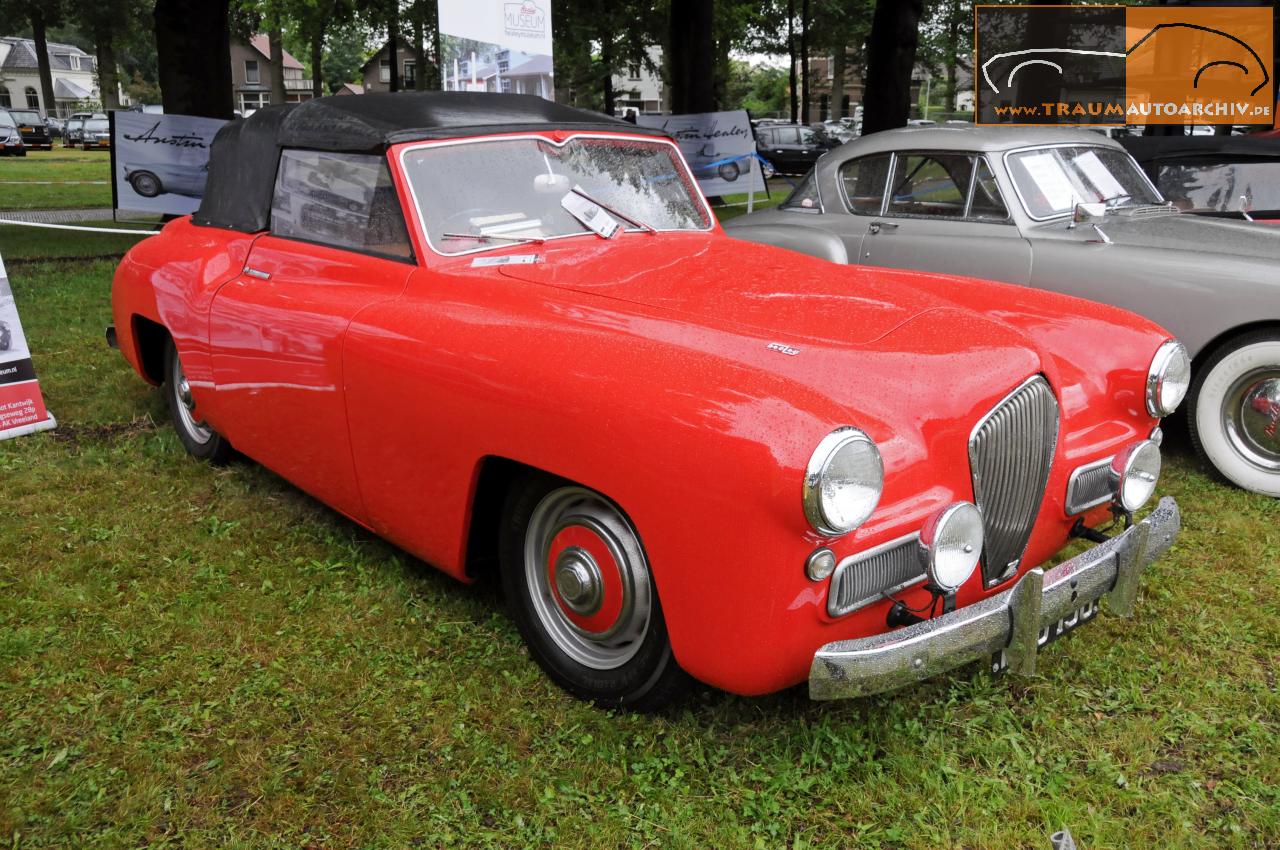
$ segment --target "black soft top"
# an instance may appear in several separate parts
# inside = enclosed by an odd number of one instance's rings
[[[1244,135],[1240,136],[1160,136],[1124,137],[1117,139],[1137,161],[1145,166],[1149,164],[1192,164],[1242,162],[1280,158],[1280,138]]]
[[[641,127],[605,115],[558,104],[533,95],[460,92],[406,92],[322,97],[296,104],[263,108],[246,119],[230,122],[217,133],[211,148],[207,186],[200,207],[191,220],[196,224],[254,233],[267,228],[281,148],[293,148],[379,155],[391,144],[415,140],[467,137],[481,134],[555,130],[620,132],[667,137],[666,131]]]

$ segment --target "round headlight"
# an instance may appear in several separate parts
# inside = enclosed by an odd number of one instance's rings
[[[1144,440],[1125,449],[1112,460],[1110,471],[1115,499],[1125,511],[1133,512],[1143,506],[1154,494],[1160,474],[1162,461],[1159,447],[1152,440]]]
[[[834,536],[849,533],[868,519],[878,503],[883,487],[883,463],[878,450],[871,438],[859,429],[845,426],[824,437],[815,450],[808,464],[803,485],[803,505],[806,517],[814,529],[823,535]]]
[[[1171,415],[1186,396],[1191,381],[1191,362],[1185,347],[1177,340],[1170,340],[1161,345],[1152,361],[1147,378],[1146,401],[1148,412],[1154,417],[1160,418]]]
[[[952,592],[964,584],[976,569],[982,553],[984,534],[981,512],[973,503],[957,502],[933,514],[926,522],[920,534],[921,552],[930,581],[946,592]]]

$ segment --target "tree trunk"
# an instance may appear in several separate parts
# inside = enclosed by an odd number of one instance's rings
[[[793,124],[798,121],[797,79],[794,25],[794,0],[787,0],[787,39],[789,74],[790,120]]]
[[[599,37],[601,48],[601,77],[603,104],[603,111],[605,115],[614,115],[616,103],[613,81],[613,74],[612,70],[614,45],[612,33],[602,33]]]
[[[274,18],[268,34],[270,61],[270,104],[279,105],[286,103],[287,99],[285,86],[283,37],[278,18]]]
[[[49,58],[45,18],[42,10],[37,6],[33,6],[31,10],[31,22],[36,50],[40,83],[45,115],[56,115],[56,102]],[[25,108],[27,104],[20,104]]]
[[[832,121],[837,121],[844,116],[844,108],[843,104],[847,45],[837,44],[834,49],[832,60],[832,80],[830,113]]]
[[[864,97],[863,134],[904,126],[909,119],[911,100],[911,78],[918,42],[919,19],[922,13],[923,0],[877,0],[868,45],[867,74]]]
[[[809,35],[808,30],[810,22],[810,0],[802,0],[800,40],[801,84],[802,88],[801,99],[801,122],[806,125],[811,123],[810,105]]]
[[[322,24],[312,35],[310,46],[312,77],[312,96],[318,98],[324,95],[323,68],[323,47],[327,26]]]
[[[94,29],[94,39],[96,47],[96,57],[100,95],[105,110],[117,110],[121,108],[119,94],[118,75],[113,44],[113,34],[109,26],[101,25]]]
[[[165,113],[228,119],[233,118],[233,92],[230,62],[228,18],[229,0],[156,0],[154,12],[158,74]]]
[[[398,55],[398,44],[400,31],[399,22],[399,8],[397,0],[393,0],[390,6],[390,13],[388,21],[388,50],[390,65],[389,87],[391,92],[400,92],[400,75]]]
[[[417,3],[413,8],[413,46],[415,66],[415,74],[414,87],[416,91],[424,91],[428,90],[427,67],[427,54],[425,46],[426,34],[425,13]]]
[[[946,64],[947,87],[947,105],[948,111],[954,114],[957,109],[957,69],[960,46],[959,41],[960,15],[965,11],[960,8],[959,0],[950,0],[948,11],[946,50],[945,60]]]
[[[671,53],[670,66],[671,112],[677,114],[711,112],[715,110],[714,83],[714,0],[671,0],[669,26]]]

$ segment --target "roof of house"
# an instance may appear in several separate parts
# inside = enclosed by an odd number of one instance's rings
[[[92,72],[94,68],[94,57],[74,45],[52,42],[47,42],[51,70]],[[2,37],[0,41],[9,44],[11,48],[0,67],[10,70],[29,69],[38,68],[35,40],[15,37]],[[67,58],[68,55],[79,57],[81,68],[73,68]]]
[[[664,130],[639,127],[623,120],[559,104],[531,95],[449,92],[368,93],[360,97],[332,96],[257,110],[248,118],[231,122],[219,130],[211,148],[208,187],[193,221],[197,224],[257,233],[269,223],[271,197],[282,148],[379,154],[392,144],[423,139],[453,138],[501,133],[556,130],[611,132],[667,137]]]
[[[268,36],[264,34],[257,34],[250,37],[249,41],[250,45],[266,59],[269,61],[271,57],[270,44]],[[283,58],[283,64],[284,68],[301,69],[305,68],[302,64],[286,50],[282,48]]]
[[[87,100],[93,97],[91,92],[77,85],[71,81],[63,78],[59,78],[54,81],[54,97],[58,100]]]
[[[360,94],[364,94],[364,90],[359,84],[347,82],[342,84],[334,94],[338,95],[347,94],[345,95]]]
[[[415,55],[411,44],[403,38],[399,38],[398,43],[397,52],[398,56],[404,56],[408,58],[414,58]],[[364,70],[372,63],[377,60],[387,57],[388,51],[385,42],[379,49],[362,64],[361,69]]]
[[[527,76],[548,75],[552,74],[552,56],[539,54],[532,57],[527,61],[517,66],[511,68],[506,72],[506,76]]]

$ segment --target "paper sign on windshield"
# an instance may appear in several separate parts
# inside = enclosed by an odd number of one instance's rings
[[[1071,209],[1074,204],[1075,191],[1053,153],[1040,153],[1019,158],[1018,162],[1024,167],[1034,183],[1045,199],[1049,208],[1057,210]]]
[[[56,420],[47,412],[35,374],[26,338],[23,331],[2,258],[0,258],[0,439],[5,439],[56,427]]]
[[[618,230],[620,226],[617,220],[611,216],[596,204],[584,197],[574,192],[569,192],[561,200],[562,207],[581,223],[600,236],[606,239],[611,238]]]

